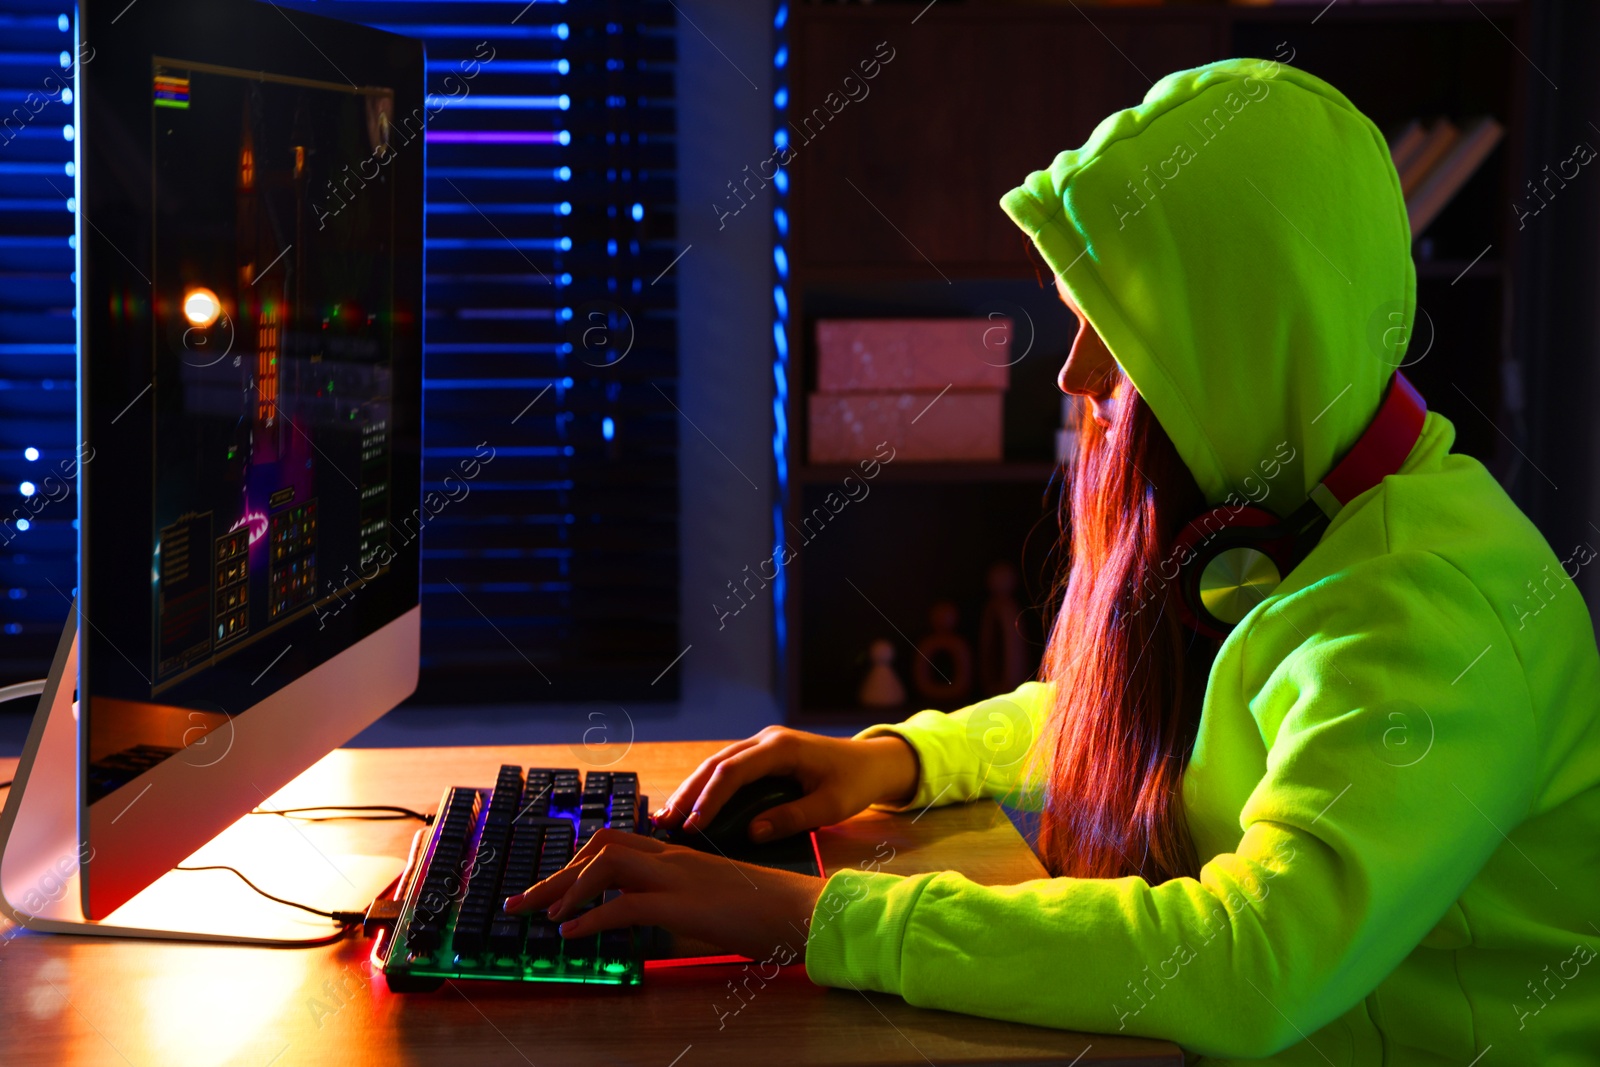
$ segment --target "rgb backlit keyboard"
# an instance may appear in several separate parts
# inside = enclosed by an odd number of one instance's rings
[[[447,978],[632,985],[642,980],[642,931],[626,927],[579,939],[566,940],[544,916],[506,915],[502,901],[563,868],[596,831],[605,827],[637,833],[647,828],[635,773],[590,771],[583,779],[577,770],[502,766],[492,791],[455,786],[446,791],[433,826],[402,889],[403,903],[383,967],[389,986],[399,992],[436,988]]]

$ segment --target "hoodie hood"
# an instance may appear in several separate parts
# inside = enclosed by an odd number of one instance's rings
[[[1397,174],[1381,131],[1337,90],[1314,76],[1278,62],[1234,59],[1171,74],[1153,86],[1141,104],[1106,117],[1080,149],[1066,151],[1003,198],[1002,207],[1032,240],[1156,415],[1210,503],[1248,498],[1283,516],[1295,509],[1370,424],[1409,340],[1416,301],[1410,229]]]

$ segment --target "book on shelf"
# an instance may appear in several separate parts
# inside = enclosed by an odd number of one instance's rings
[[[1405,168],[1400,170],[1402,192],[1408,199],[1436,165],[1447,153],[1460,135],[1458,128],[1448,119],[1441,118],[1426,131],[1422,140],[1408,159]]]
[[[1444,117],[1427,126],[1414,119],[1394,135],[1390,147],[1405,199],[1412,236],[1416,237],[1436,218],[1490,155],[1504,135],[1504,128],[1494,117],[1485,115],[1470,121],[1461,129]]]
[[[1390,143],[1391,153],[1397,172],[1403,175],[1427,137],[1427,131],[1420,119],[1413,119],[1394,136]]]

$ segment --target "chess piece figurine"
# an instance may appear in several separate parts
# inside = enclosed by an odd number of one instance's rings
[[[873,641],[869,648],[869,657],[872,664],[858,691],[858,700],[861,706],[873,708],[898,708],[906,703],[906,689],[892,666],[895,654],[894,644],[882,638]]]
[[[1016,627],[1022,610],[1015,595],[1020,578],[1017,569],[1009,563],[1002,561],[993,564],[988,571],[986,583],[989,595],[980,619],[978,648],[979,674],[983,695],[988,696],[1011,693],[1028,678],[1024,640]]]
[[[917,643],[919,657],[912,665],[914,686],[921,697],[936,705],[956,705],[966,700],[971,691],[973,678],[973,657],[970,645],[956,630],[960,614],[953,603],[942,601],[932,607],[929,618],[934,631]],[[942,657],[945,666],[936,665]]]

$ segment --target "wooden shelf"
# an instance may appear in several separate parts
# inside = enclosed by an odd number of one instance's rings
[[[897,460],[880,466],[875,481],[913,483],[953,483],[1036,482],[1043,486],[1056,477],[1058,464],[1042,462],[925,462]],[[856,465],[823,464],[797,467],[792,476],[800,484],[838,484],[849,475],[862,476]]]

